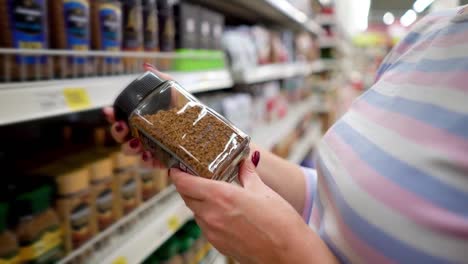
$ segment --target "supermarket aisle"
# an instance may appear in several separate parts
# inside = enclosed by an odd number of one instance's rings
[[[102,112],[103,107],[112,105],[118,94],[132,81],[143,73],[143,64],[148,63],[169,74],[188,92],[232,123],[239,135],[249,135],[252,141],[281,157],[304,166],[313,167],[314,148],[323,133],[337,117],[338,88],[349,80],[342,75],[341,63],[345,53],[340,41],[345,39],[336,23],[334,5],[323,5],[319,2],[277,0],[237,1],[180,0],[94,1],[86,0],[58,1],[31,0],[27,1],[3,1],[0,5],[0,27],[4,33],[0,43],[0,132],[3,139],[0,149],[0,163],[6,169],[1,178],[0,201],[0,228],[1,233],[0,261],[54,263],[223,263],[227,260],[208,243],[193,220],[193,216],[171,184],[167,169],[146,167],[142,158],[124,155],[118,143],[113,140],[109,132],[109,124]],[[197,149],[219,145],[223,135],[213,137],[207,129],[193,146]],[[195,166],[177,153],[179,166],[196,173]],[[167,122],[164,131],[182,121]],[[220,170],[219,179],[226,174],[228,170]],[[143,143],[135,141],[136,149]]]

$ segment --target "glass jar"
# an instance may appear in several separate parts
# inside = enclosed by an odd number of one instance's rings
[[[151,152],[153,156],[169,168],[176,167],[191,174],[215,180],[233,181],[237,176],[240,162],[249,154],[250,137],[217,113],[200,102],[176,82],[161,79],[153,73],[147,72],[127,86],[114,103],[117,119],[128,121],[133,136],[140,139],[145,149]]]

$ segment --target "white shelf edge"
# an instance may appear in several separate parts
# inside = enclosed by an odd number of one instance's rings
[[[95,109],[110,105],[124,87],[139,75],[133,74],[131,75],[100,77],[94,77],[79,79],[45,81],[18,83],[0,84],[0,126],[26,121]],[[233,81],[228,70],[214,70],[212,71],[189,72],[185,73],[175,72],[169,73],[184,87],[190,92],[195,93],[221,89],[233,86]],[[67,88],[78,88],[84,90],[88,97],[90,102],[82,107],[78,108],[72,108],[66,103],[63,91]]]
[[[302,11],[296,7],[286,0],[262,0],[282,14],[298,25],[303,28],[310,33],[317,35],[323,34],[323,31],[317,22],[310,18]]]
[[[235,83],[242,84],[252,84],[261,82],[277,80],[299,76],[306,76],[312,73],[322,71],[324,66],[322,62],[319,59],[318,61],[312,62],[281,63],[275,64],[263,65],[252,68],[243,69],[242,71],[233,71],[232,74]]]
[[[310,126],[310,127],[306,132],[304,136],[295,144],[291,153],[288,158],[288,160],[294,163],[299,164],[310,151],[319,141],[321,137],[321,125],[317,123]]]
[[[193,218],[193,214],[185,205],[183,201],[178,194],[174,192],[171,202],[166,204],[158,204],[159,209],[159,213],[153,215],[146,224],[134,232],[128,235],[122,243],[117,247],[113,249],[107,254],[103,253],[103,257],[97,257],[95,263],[107,263],[112,264],[119,260],[125,260],[125,263],[140,263],[158,248],[173,235],[174,235],[178,228],[171,227],[171,221],[177,221],[179,227],[181,226],[189,220]],[[143,223],[138,224],[143,225]]]

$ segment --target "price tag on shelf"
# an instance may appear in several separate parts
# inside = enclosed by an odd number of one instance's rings
[[[64,98],[67,105],[70,109],[75,110],[83,109],[91,107],[91,101],[86,89],[82,88],[65,88],[63,91]]]
[[[126,258],[124,257],[119,257],[115,259],[112,263],[113,264],[128,264],[128,262]]]
[[[169,230],[173,232],[177,231],[181,225],[181,222],[178,216],[174,215],[169,218],[167,222]]]

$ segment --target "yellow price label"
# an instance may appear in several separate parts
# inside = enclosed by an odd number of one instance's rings
[[[112,263],[113,264],[128,264],[128,262],[126,258],[124,257],[119,257],[115,259]]]
[[[178,216],[171,216],[168,220],[168,226],[169,230],[170,230],[174,232],[178,230],[181,225],[180,218],[179,220]]]
[[[86,89],[82,88],[65,88],[63,91],[64,98],[67,105],[70,109],[75,110],[83,109],[91,107],[91,101]]]

